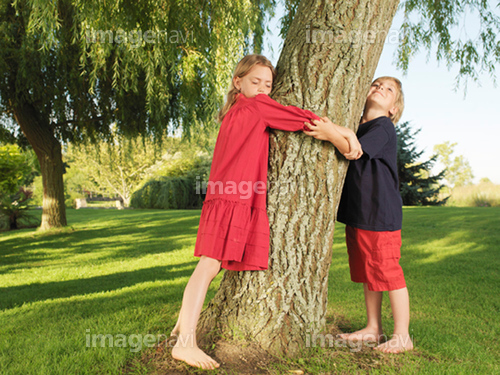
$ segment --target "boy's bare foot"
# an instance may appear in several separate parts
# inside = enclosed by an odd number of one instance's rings
[[[207,370],[211,370],[220,367],[219,363],[206,354],[200,349],[197,347],[184,347],[176,345],[172,350],[172,357],[177,360],[185,361],[188,365],[195,367],[200,368]]]
[[[338,337],[345,340],[350,341],[363,341],[361,342],[374,341],[379,342],[383,335],[383,331],[378,331],[364,327],[366,328],[350,333],[339,334]]]
[[[394,354],[405,352],[403,351],[408,351],[413,349],[413,343],[408,333],[405,335],[393,335],[391,339],[386,342],[375,347],[374,350],[381,351],[385,353],[396,353]]]

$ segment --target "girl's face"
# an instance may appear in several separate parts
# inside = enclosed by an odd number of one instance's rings
[[[260,64],[256,64],[244,77],[236,77],[233,81],[234,85],[245,97],[250,98],[254,97],[259,94],[264,94],[269,95],[271,91],[272,87],[272,81],[273,77],[272,72],[270,68]]]

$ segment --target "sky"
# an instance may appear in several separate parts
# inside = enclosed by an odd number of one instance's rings
[[[500,185],[500,70],[500,66],[497,67],[497,79],[498,85],[495,89],[490,76],[480,76],[480,86],[472,81],[468,83],[466,96],[463,85],[456,91],[454,91],[457,67],[448,70],[445,63],[438,64],[432,55],[427,59],[427,52],[421,52],[410,61],[407,76],[395,67],[394,56],[397,45],[386,42],[374,77],[385,76],[396,76],[402,81],[405,98],[405,108],[400,122],[409,121],[414,129],[422,128],[415,138],[417,149],[425,151],[422,158],[427,159],[432,155],[434,145],[449,141],[456,144],[454,156],[463,155],[468,161],[473,171],[475,184],[485,177]],[[283,13],[283,9],[278,7],[274,18],[270,20],[269,31],[266,36],[263,54],[276,64],[282,49],[282,41],[279,37],[279,19]],[[389,36],[398,30],[402,18],[398,13],[393,22]],[[436,165],[435,172],[440,168]]]

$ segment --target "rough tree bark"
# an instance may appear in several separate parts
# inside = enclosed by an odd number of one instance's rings
[[[268,180],[268,209],[271,231],[271,242],[269,270],[257,272],[225,272],[219,291],[202,314],[199,327],[200,333],[215,332],[257,342],[261,347],[273,353],[293,355],[303,348],[307,334],[314,334],[324,329],[327,303],[328,276],[331,260],[335,217],[347,165],[345,159],[337,154],[331,144],[316,140],[300,133],[274,132],[271,137]],[[286,105],[295,105],[329,117],[336,123],[353,129],[357,128],[369,85],[373,77],[388,32],[398,5],[398,0],[325,1],[321,0],[302,0],[290,29],[277,67],[279,75],[274,85],[273,98]]]
[[[59,142],[51,131],[49,125],[40,126],[40,122],[45,120],[40,118],[36,109],[28,103],[23,103],[25,104],[14,107],[14,116],[21,129],[31,145],[36,154],[40,164],[43,183],[43,207],[42,220],[40,230],[46,230],[51,228],[67,226],[64,199],[63,170],[61,147]]]

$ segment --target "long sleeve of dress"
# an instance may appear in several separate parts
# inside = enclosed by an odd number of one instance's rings
[[[310,130],[303,122],[309,122],[313,119],[319,119],[319,116],[310,111],[301,109],[294,106],[284,106],[272,99],[268,95],[262,94],[256,95],[257,106],[267,127],[280,130],[289,131]]]

